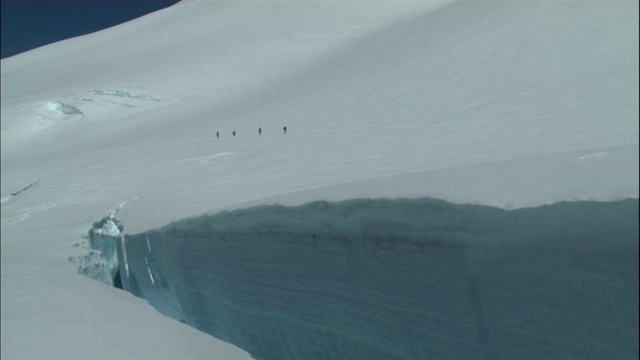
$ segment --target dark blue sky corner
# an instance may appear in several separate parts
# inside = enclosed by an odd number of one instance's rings
[[[2,59],[49,44],[66,39],[91,33],[120,24],[170,6],[180,1],[178,0],[105,0],[97,1],[75,0],[0,0],[1,10],[1,55]]]

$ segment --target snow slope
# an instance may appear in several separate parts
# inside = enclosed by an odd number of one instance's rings
[[[435,197],[460,203],[478,203],[513,209],[571,200],[616,200],[638,197],[638,66],[637,1],[620,1],[372,2],[219,2],[191,0],[102,32],[65,41],[2,60],[1,119],[2,197],[2,356],[12,358],[104,357],[109,358],[212,358],[246,358],[247,354],[161,316],[141,300],[76,274],[67,258],[88,254],[79,244],[93,222],[118,208],[125,233],[136,234],[196,214],[270,203],[300,204],[316,199],[337,200],[365,197]]]

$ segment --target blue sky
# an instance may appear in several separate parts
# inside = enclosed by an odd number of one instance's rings
[[[178,2],[178,0],[0,0],[1,8],[1,58],[5,58],[22,52],[65,39],[90,33],[119,24],[169,6]]]

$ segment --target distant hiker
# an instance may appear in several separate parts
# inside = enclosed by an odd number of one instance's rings
[[[285,135],[287,131],[287,129],[286,125],[284,128],[283,126],[283,131]]]
[[[232,133],[234,138],[236,135],[236,131],[233,131]]]
[[[216,137],[219,138],[219,132],[216,132]]]
[[[262,133],[262,131],[260,127],[259,129],[259,135],[263,134]]]

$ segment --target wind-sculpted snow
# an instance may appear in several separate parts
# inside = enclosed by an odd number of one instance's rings
[[[48,108],[51,110],[64,115],[83,115],[83,112],[81,111],[76,107],[72,105],[66,104],[61,101],[53,101],[48,104]]]
[[[297,207],[265,206],[216,214],[176,222],[162,228],[126,237],[119,252],[120,261],[124,288],[146,299],[160,311],[250,352],[256,359],[544,359],[557,358],[604,359],[630,359],[638,357],[638,201],[561,203],[535,208],[508,211],[487,206],[459,205],[431,199],[355,200],[335,203],[315,202]]]

